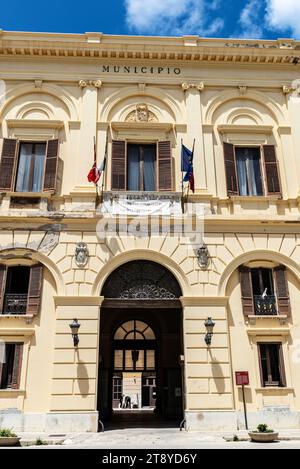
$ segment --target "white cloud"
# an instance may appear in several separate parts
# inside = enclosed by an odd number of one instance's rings
[[[242,38],[259,38],[263,37],[262,15],[261,8],[263,5],[260,0],[250,0],[243,9],[240,14],[239,23],[239,31],[238,36]]]
[[[286,31],[292,34],[293,38],[300,39],[300,0],[267,0],[266,15],[266,22],[267,26],[273,29],[281,31]]]
[[[211,19],[210,14],[212,10],[216,10],[219,5],[219,0],[149,0],[125,0],[126,12],[126,20],[130,28],[141,34],[177,35],[188,34],[211,35],[221,30],[224,24],[222,19],[218,17]]]

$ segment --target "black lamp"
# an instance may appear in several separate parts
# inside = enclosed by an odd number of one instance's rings
[[[213,334],[213,329],[215,325],[215,323],[210,316],[205,321],[204,325],[205,325],[206,330],[206,334],[204,339],[207,346],[209,346],[211,343],[212,338]]]
[[[74,347],[77,347],[79,343],[78,331],[81,325],[78,321],[77,319],[73,319],[73,321],[69,326],[71,330],[73,341]]]
[[[132,361],[134,365],[135,366],[139,358],[139,350],[133,350],[131,351]]]

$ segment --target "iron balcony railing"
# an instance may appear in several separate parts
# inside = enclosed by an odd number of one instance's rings
[[[26,314],[27,304],[27,300],[28,296],[27,294],[23,294],[7,293],[4,298],[4,302],[2,314]]]
[[[254,295],[254,304],[255,314],[258,315],[277,315],[276,299],[276,295],[268,295],[263,298],[261,295]]]

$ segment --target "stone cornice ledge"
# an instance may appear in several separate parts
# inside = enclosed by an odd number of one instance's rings
[[[1,328],[0,326],[0,336],[31,336],[35,334],[35,329],[33,328],[16,328],[18,327],[12,328],[5,328],[7,327]]]
[[[218,131],[223,134],[226,133],[253,133],[268,134],[272,133],[273,129],[273,125],[239,125],[233,124],[231,125],[218,125]]]
[[[59,58],[65,61],[69,57],[114,59],[122,59],[161,60],[197,62],[211,62],[252,63],[256,65],[287,65],[293,67],[300,62],[299,49],[299,42],[292,39],[262,40],[221,38],[202,38],[198,36],[189,36],[175,37],[108,35],[100,33],[70,34],[5,31],[0,30],[0,54],[10,56],[30,56],[37,57],[39,61],[42,56],[46,58]]]
[[[253,336],[286,336],[290,335],[290,328],[286,327],[263,328],[258,328],[255,327],[251,328],[246,328],[248,335]]]
[[[179,298],[181,302],[182,306],[226,306],[228,302],[228,297],[190,297],[184,296]]]
[[[53,299],[54,297],[55,306],[84,306],[82,305],[89,306],[100,306],[105,298],[102,296],[96,296],[98,297],[92,296],[54,296]]]
[[[15,128],[42,128],[59,129],[64,127],[64,122],[60,120],[42,119],[43,120],[35,119],[6,119],[7,126],[10,128],[14,127]]]

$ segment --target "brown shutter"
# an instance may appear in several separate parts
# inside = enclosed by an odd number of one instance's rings
[[[263,151],[265,170],[267,186],[267,195],[281,195],[281,190],[279,176],[278,165],[274,145],[263,145]]]
[[[56,187],[57,176],[58,160],[58,139],[48,140],[46,154],[45,170],[44,183],[43,191],[55,191]]]
[[[5,357],[5,342],[2,342],[0,346],[0,388],[1,390],[2,376],[3,364],[1,360],[2,358],[2,351]],[[2,348],[3,346],[3,350]]]
[[[280,380],[280,386],[285,387],[287,386],[286,382],[286,378],[284,364],[283,353],[282,344],[279,344],[278,349],[279,347],[278,356],[279,354],[278,360],[279,358],[279,362]]]
[[[28,294],[27,307],[26,314],[30,314],[37,315],[39,311],[41,292],[42,282],[42,278],[43,266],[39,264],[35,264],[30,269],[30,274]]]
[[[172,163],[171,156],[172,158],[171,149],[171,141],[158,141],[158,149],[157,153],[158,157],[158,186],[157,191],[172,191]]]
[[[277,296],[278,314],[282,314],[285,315],[290,316],[291,312],[289,294],[287,282],[286,277],[286,271],[285,266],[280,266],[275,268],[274,269],[274,273],[275,281]]]
[[[261,352],[261,345],[259,342],[257,345],[258,356],[259,364],[260,378],[261,382],[261,386],[264,387],[265,385],[263,375],[262,363]]]
[[[247,267],[243,266],[240,266],[239,269],[240,275],[240,279],[242,298],[243,314],[246,316],[255,314],[254,310],[254,306],[252,288],[251,273],[251,269]]]
[[[2,153],[0,165],[0,191],[14,191],[14,178],[15,168],[17,160],[17,139],[9,139],[5,138],[3,141]]]
[[[11,387],[13,389],[18,389],[20,386],[21,368],[22,364],[22,360],[23,344],[15,344],[15,350],[13,368]]]
[[[112,175],[111,190],[126,190],[126,142],[123,140],[112,140],[112,157],[111,161],[112,167]]]
[[[5,291],[6,280],[7,266],[0,264],[0,315],[3,311],[3,303],[4,299]]]
[[[238,187],[235,156],[233,144],[230,144],[225,142],[223,143],[224,153],[224,158],[226,178],[227,188],[227,195],[230,196],[239,194]]]

